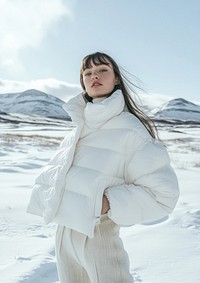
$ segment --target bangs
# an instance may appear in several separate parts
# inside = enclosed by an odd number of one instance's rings
[[[81,69],[81,73],[86,69],[88,69],[92,67],[92,63],[93,64],[96,66],[104,64],[104,65],[108,65],[110,64],[109,60],[105,57],[106,56],[100,53],[94,53],[96,54],[92,54],[87,56],[83,59],[83,61]]]

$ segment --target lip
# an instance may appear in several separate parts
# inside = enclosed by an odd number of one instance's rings
[[[101,83],[97,82],[93,82],[92,86],[90,87],[97,87],[103,85]]]

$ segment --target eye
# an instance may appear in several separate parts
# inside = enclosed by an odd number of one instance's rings
[[[99,73],[107,72],[109,70],[105,69],[101,69],[100,68]]]
[[[91,72],[89,71],[87,72],[86,73],[85,71],[84,76],[90,76],[91,74]]]

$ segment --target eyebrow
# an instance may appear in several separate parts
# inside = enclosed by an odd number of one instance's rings
[[[92,69],[94,67],[102,67],[102,66],[111,68],[112,70],[112,65],[108,64],[109,65],[105,64],[101,64],[93,66],[87,68],[83,70],[84,73],[85,70]]]

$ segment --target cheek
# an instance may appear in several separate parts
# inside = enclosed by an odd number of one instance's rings
[[[118,80],[114,77],[115,78],[111,78],[110,81],[110,83],[115,86],[116,85]]]
[[[82,82],[83,88],[86,89],[87,89],[88,85],[89,85],[86,79],[85,81],[83,78]]]
[[[113,75],[108,75],[110,76],[107,76],[104,78],[108,83],[113,84],[115,83],[116,79],[117,78],[113,77]]]

